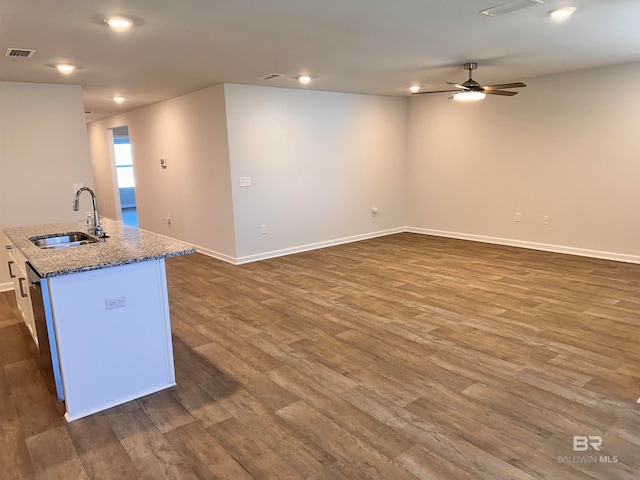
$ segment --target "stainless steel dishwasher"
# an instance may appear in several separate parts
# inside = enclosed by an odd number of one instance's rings
[[[27,262],[26,267],[35,324],[39,347],[39,363],[44,375],[47,384],[51,391],[56,393],[58,399],[62,401],[64,398],[57,346],[47,279],[41,278],[35,269]]]

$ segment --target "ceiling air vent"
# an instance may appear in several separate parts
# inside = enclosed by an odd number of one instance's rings
[[[37,50],[28,49],[12,48],[8,48],[5,54],[6,57],[29,58],[33,56],[36,51]]]
[[[524,8],[537,4],[543,4],[545,0],[512,0],[512,1],[493,7],[480,11],[481,14],[492,17],[509,13]]]
[[[284,76],[284,74],[271,73],[258,78],[258,80],[273,80]]]

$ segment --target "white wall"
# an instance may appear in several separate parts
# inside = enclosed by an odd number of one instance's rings
[[[407,121],[407,103],[405,98],[386,97],[239,85],[225,85],[226,106],[238,261],[242,262],[280,253],[387,233],[394,229],[402,229],[405,224],[405,204],[404,191]],[[240,187],[239,179],[246,176],[251,178],[252,187]],[[379,210],[378,217],[372,217],[371,209],[375,205]],[[261,233],[261,225],[267,225],[267,235]]]
[[[117,219],[117,203],[114,197],[114,181],[107,130],[124,125],[128,126],[133,159],[139,227],[191,243],[216,256],[227,259],[235,258],[231,194],[223,86],[219,85],[90,124],[89,133],[92,160],[96,174],[96,193],[105,204],[100,213]],[[168,169],[162,169],[159,161],[162,156],[167,159]],[[169,214],[171,226],[166,220]]]
[[[91,203],[88,195],[84,194],[79,212],[74,212],[71,207],[74,197],[73,183],[81,183],[92,188],[93,183],[81,90],[80,86],[0,82],[0,229],[7,227],[84,219],[84,212],[90,210]],[[0,253],[0,288],[5,288],[10,280],[6,266],[7,259],[3,243]]]
[[[141,228],[184,240],[215,256],[234,262],[241,262],[332,243],[373,236],[404,227],[404,164],[406,144],[407,99],[236,85],[219,85],[91,124],[89,130],[98,197],[107,202],[100,212],[115,219],[116,213],[107,129],[127,124],[132,145],[137,203]],[[239,188],[239,176],[251,176],[253,185],[248,188]],[[158,160],[163,156],[167,158],[168,168],[162,171]],[[370,214],[373,204],[380,209],[376,219]],[[172,217],[171,228],[166,223],[167,213]],[[262,224],[267,225],[268,234],[261,234]]]
[[[514,97],[489,97],[480,103],[464,104],[448,100],[446,95],[425,95],[411,98],[409,110],[409,147],[407,168],[408,208],[408,225],[416,231],[464,237],[635,261],[640,261],[640,216],[637,212],[640,202],[640,138],[638,126],[640,107],[640,90],[629,86],[636,85],[640,77],[639,63],[534,78],[524,81],[529,85]],[[521,223],[514,222],[515,212],[521,212]],[[549,225],[543,225],[543,215],[549,216]]]

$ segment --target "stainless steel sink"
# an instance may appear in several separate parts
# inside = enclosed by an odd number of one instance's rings
[[[41,248],[61,248],[84,245],[98,242],[99,240],[83,232],[72,232],[68,233],[51,234],[29,238],[37,246]]]

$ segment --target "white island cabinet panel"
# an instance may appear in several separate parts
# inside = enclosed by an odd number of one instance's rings
[[[49,278],[49,289],[51,297],[55,331],[60,361],[68,421],[74,420],[128,401],[175,385],[175,379],[164,258]],[[107,309],[108,300],[123,298],[126,305]]]

